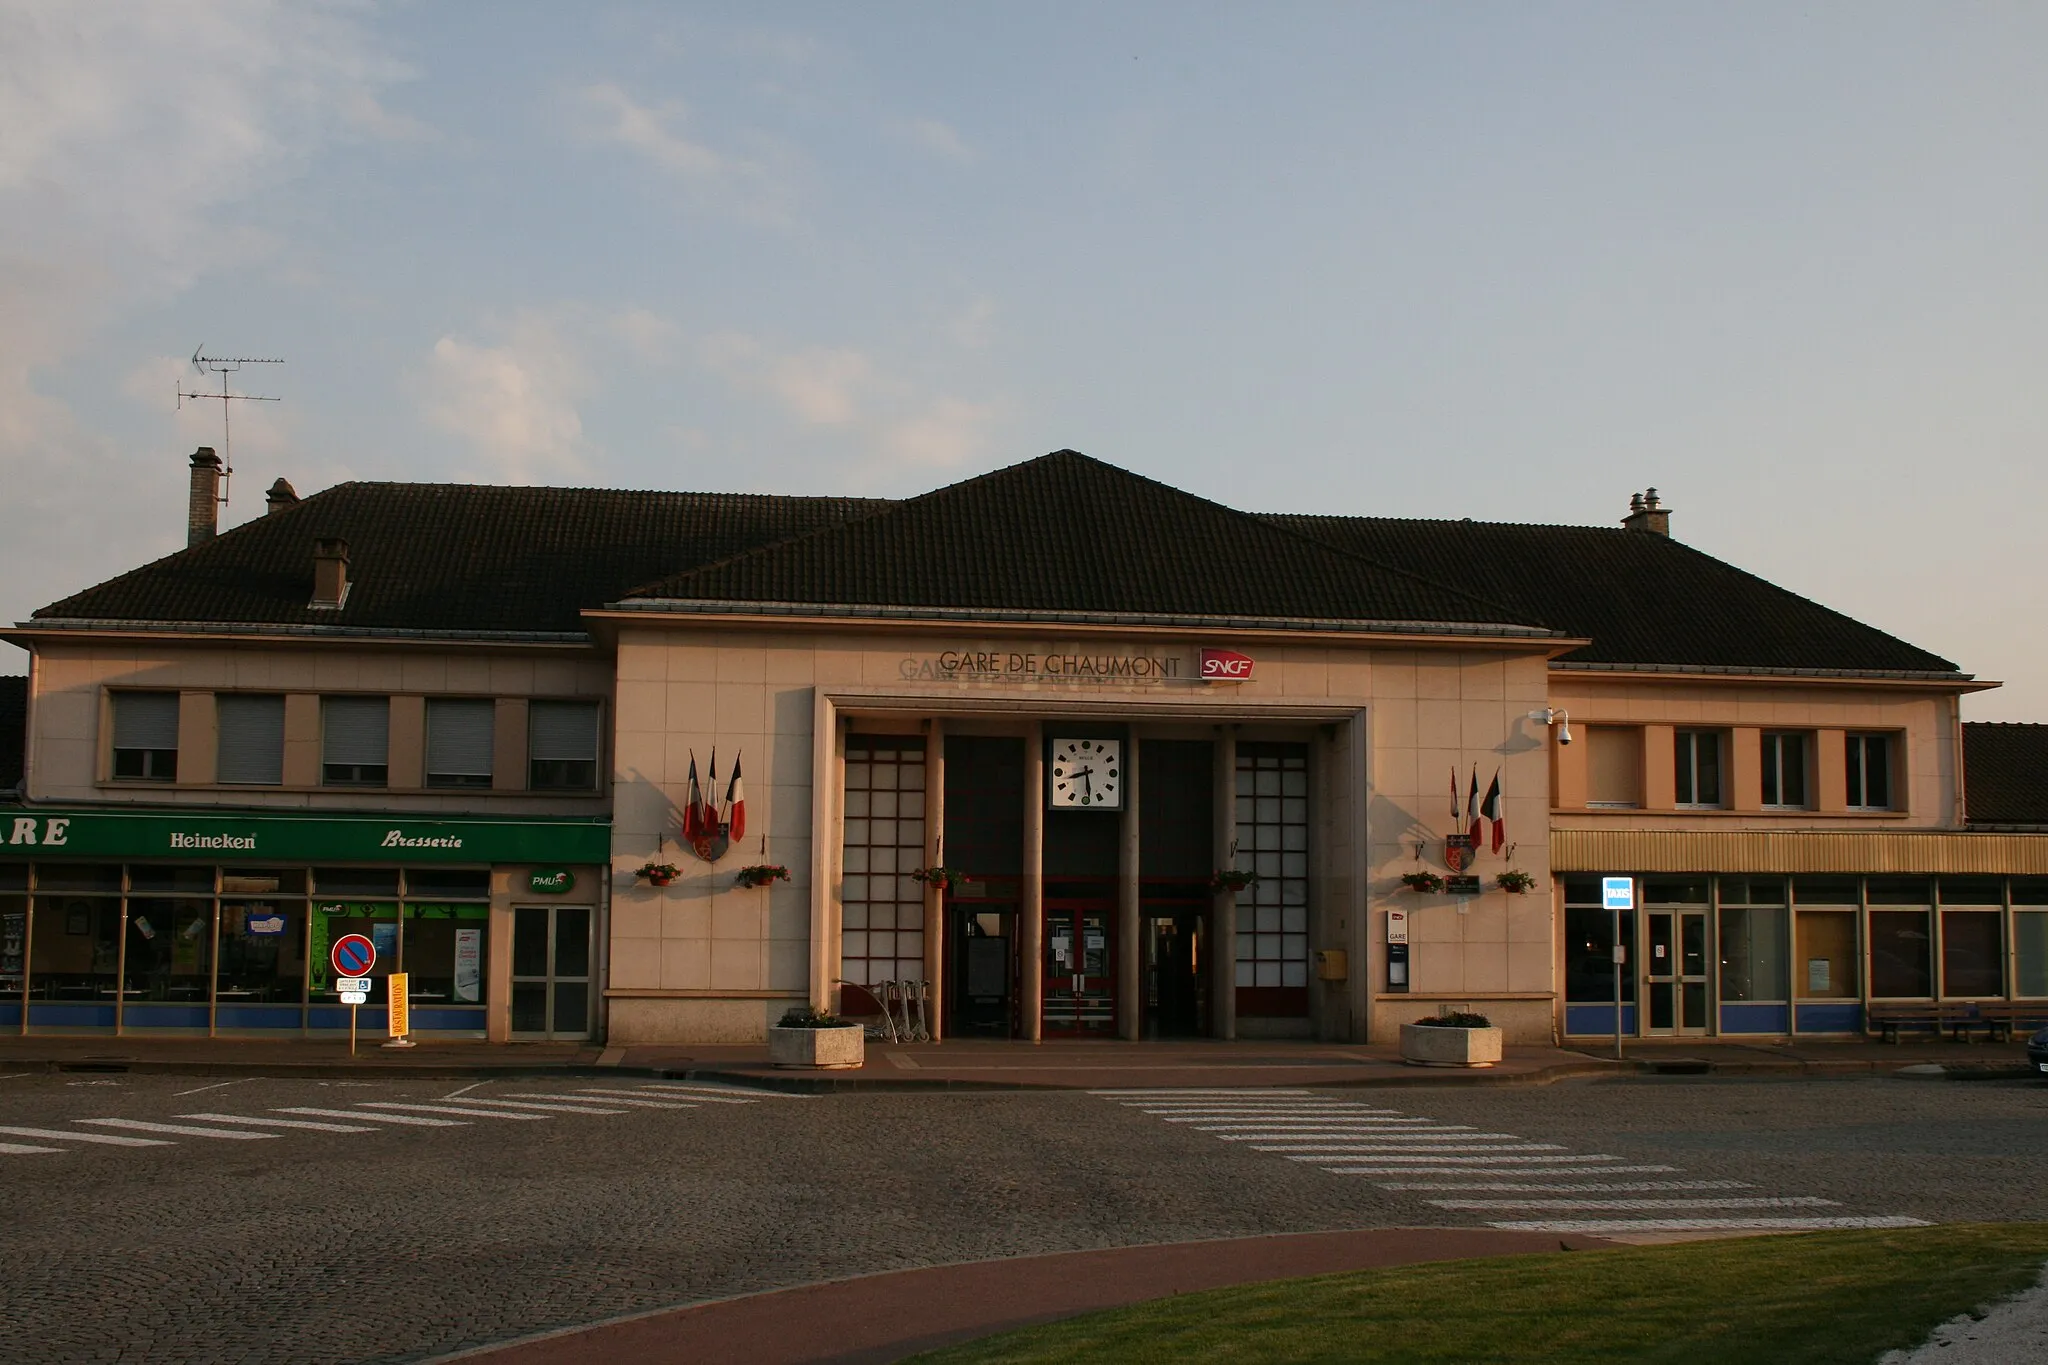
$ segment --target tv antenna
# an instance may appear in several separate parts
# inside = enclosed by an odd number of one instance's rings
[[[229,376],[249,364],[270,365],[285,363],[282,358],[231,357],[211,357],[203,355],[203,343],[193,353],[191,362],[196,372],[219,374],[220,392],[187,391],[174,386],[178,409],[187,400],[210,400],[222,402],[223,434],[221,453],[224,467],[219,500],[224,506],[229,502],[232,468],[230,409],[232,401],[257,401],[280,402],[282,398],[230,393]]]

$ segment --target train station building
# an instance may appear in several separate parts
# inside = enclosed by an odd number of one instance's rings
[[[1653,490],[1607,526],[1540,526],[1242,512],[1066,450],[903,501],[353,482],[301,499],[280,480],[266,516],[216,535],[212,452],[194,455],[187,549],[46,607],[5,634],[29,653],[22,786],[0,815],[0,1029],[327,1036],[345,1023],[324,958],[335,935],[362,931],[380,945],[377,972],[408,971],[420,1031],[493,1040],[600,1036],[614,1043],[755,1041],[791,1005],[841,1006],[852,987],[921,982],[940,1037],[1388,1039],[1399,1023],[1449,1007],[1485,1012],[1520,1042],[1610,1035],[1652,1036],[1859,1033],[1879,1003],[2048,999],[2048,807],[2026,758],[2036,727],[1963,725],[1960,698],[1995,683],[1683,545]],[[1628,878],[1633,909],[1607,909],[1602,880]]]

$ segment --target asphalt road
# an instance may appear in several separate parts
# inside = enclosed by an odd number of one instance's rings
[[[1157,1241],[1374,1226],[1709,1226],[1737,1223],[2048,1219],[2048,1083],[1881,1079],[1828,1081],[1629,1080],[1490,1090],[1453,1086],[1292,1094],[890,1093],[803,1098],[615,1080],[336,1081],[39,1075],[0,1077],[0,1338],[19,1362],[409,1360],[602,1317],[809,1281],[944,1262]]]

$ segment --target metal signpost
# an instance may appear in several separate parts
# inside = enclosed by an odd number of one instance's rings
[[[1607,876],[1602,879],[1603,906],[1612,913],[1612,945],[1614,993],[1614,1057],[1619,1060],[1623,1058],[1623,971],[1626,955],[1621,933],[1621,915],[1623,911],[1633,912],[1635,907],[1634,878],[1626,876]]]
[[[361,934],[345,934],[334,942],[330,954],[330,962],[337,976],[336,988],[342,999],[350,1008],[350,1055],[355,1057],[357,1046],[357,1008],[366,1002],[371,983],[367,975],[376,962],[376,949],[371,939]]]

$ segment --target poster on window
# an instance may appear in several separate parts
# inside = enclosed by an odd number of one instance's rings
[[[0,916],[0,983],[18,990],[25,965],[26,937],[26,911],[13,911]]]
[[[453,997],[456,1002],[477,1003],[480,999],[482,930],[478,928],[458,928],[455,933]]]

